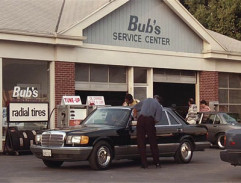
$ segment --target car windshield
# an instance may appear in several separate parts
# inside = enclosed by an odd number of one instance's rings
[[[225,113],[222,114],[224,115],[222,115],[226,122],[229,123],[237,123],[237,122],[234,118],[229,115]]]
[[[122,126],[122,127],[126,126],[128,120],[131,112],[131,109],[127,108],[126,109],[124,108],[100,108],[96,110],[84,121],[83,125],[103,125],[118,126]]]

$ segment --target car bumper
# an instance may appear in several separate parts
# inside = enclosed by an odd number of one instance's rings
[[[204,142],[195,142],[195,151],[201,151],[205,149],[210,147],[211,143],[210,145],[210,142],[206,141]]]
[[[50,160],[69,161],[77,161],[88,160],[88,158],[93,148],[91,147],[44,147],[37,145],[32,145],[30,148],[31,152],[38,158],[46,160]],[[49,150],[50,154],[48,154],[48,156],[43,155],[43,151],[45,150]]]
[[[239,165],[240,167],[241,165],[241,151],[239,150],[225,150],[220,152],[220,157],[222,161],[228,162],[235,166]]]

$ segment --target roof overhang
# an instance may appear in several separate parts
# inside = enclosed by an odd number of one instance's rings
[[[81,35],[81,37],[83,33],[83,29],[84,29],[101,19],[105,16],[117,9],[129,1],[131,0],[110,0],[110,1],[92,13],[84,18],[74,25],[67,29],[63,31],[58,32],[58,34],[69,35]]]
[[[0,31],[0,40],[5,41],[10,41],[23,42],[34,43],[45,44],[54,45],[73,46],[81,46],[86,38],[82,36],[77,36],[61,35],[57,34],[53,35],[39,34],[35,33],[31,33],[12,31]]]

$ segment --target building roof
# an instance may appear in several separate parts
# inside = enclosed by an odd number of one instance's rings
[[[64,31],[64,30],[69,28],[77,24],[88,16],[96,11],[102,7],[110,2],[110,0],[65,0],[64,6],[59,25],[58,32]]]
[[[69,29],[100,9],[110,3],[119,0],[0,0],[0,32],[17,32],[32,33],[48,35],[53,35]],[[241,53],[241,41],[236,40],[218,33],[208,30],[206,32],[221,45],[227,52]]]
[[[241,41],[237,40],[221,34],[210,30],[207,30],[210,35],[226,49],[226,51],[231,52],[241,53]]]
[[[14,31],[30,33],[53,34],[55,31],[63,0],[40,0],[42,1],[36,0],[0,0],[0,31]]]
[[[30,33],[50,34],[54,34],[68,28],[77,23],[109,2],[109,0],[40,0],[0,0],[0,31],[14,31]]]

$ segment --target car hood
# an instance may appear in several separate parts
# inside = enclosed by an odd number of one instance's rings
[[[66,133],[67,134],[77,135],[78,134],[84,134],[96,132],[106,131],[113,130],[117,130],[121,128],[121,127],[112,126],[108,125],[88,125],[90,126],[82,125],[78,125],[80,126],[70,127],[72,128],[58,129],[54,129],[57,131],[61,131]]]
[[[241,124],[239,123],[231,123],[233,124],[229,124],[238,128],[241,128]]]

